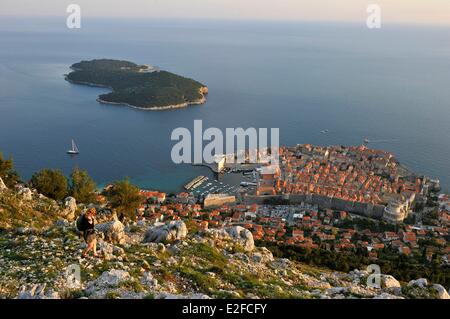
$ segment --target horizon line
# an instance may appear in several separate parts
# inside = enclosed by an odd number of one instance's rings
[[[175,20],[184,21],[204,21],[231,22],[235,21],[244,22],[262,22],[285,23],[303,23],[344,24],[351,25],[360,24],[365,27],[365,20],[358,21],[356,20],[345,20],[339,19],[335,20],[323,19],[304,19],[288,18],[284,19],[263,17],[261,18],[251,17],[253,18],[245,17],[192,17],[168,16],[162,17],[137,15],[139,16],[108,15],[110,16],[91,15],[87,15],[82,18],[85,19],[122,19],[126,20],[135,19],[164,20],[171,21]],[[448,28],[450,27],[450,23],[434,22],[419,22],[397,21],[385,21],[382,25],[397,26],[433,27],[439,27]],[[67,15],[27,15],[1,14],[0,12],[0,18],[34,18],[38,19],[45,18],[67,18]]]

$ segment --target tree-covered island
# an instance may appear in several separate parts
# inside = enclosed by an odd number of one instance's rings
[[[66,76],[66,80],[72,83],[111,88],[113,92],[100,95],[97,100],[102,103],[127,105],[133,107],[148,110],[156,110],[185,107],[192,104],[201,104],[206,102],[205,96],[208,92],[208,88],[200,82],[145,65],[138,65],[134,63],[126,61],[106,59],[96,59],[89,61],[82,61],[71,66],[72,71]]]

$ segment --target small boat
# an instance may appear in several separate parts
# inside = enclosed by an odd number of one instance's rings
[[[323,130],[322,129],[321,133],[324,134],[328,133],[330,131],[327,129]]]
[[[74,155],[79,154],[79,151],[73,139],[72,140],[72,149],[68,150],[67,153],[68,154]]]
[[[370,143],[370,140],[366,138],[365,140],[364,138],[364,144],[366,144]]]

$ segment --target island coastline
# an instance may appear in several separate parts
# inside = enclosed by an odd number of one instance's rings
[[[158,106],[152,107],[141,107],[133,105],[128,103],[122,102],[115,102],[103,100],[101,98],[97,98],[96,101],[102,104],[114,105],[121,106],[126,106],[131,108],[140,110],[145,111],[161,111],[165,110],[176,109],[185,108],[191,105],[200,105],[206,103],[206,98],[204,95],[200,100],[173,105]]]
[[[105,59],[85,61],[84,60],[69,67],[73,72],[64,75],[65,80],[72,84],[109,89],[111,92],[99,96],[96,100],[99,103],[103,104],[127,106],[135,109],[147,111],[158,111],[183,108],[193,105],[198,105],[206,103],[206,96],[208,93],[208,87],[194,80],[177,75],[166,71],[162,71],[158,68],[147,65],[138,65],[131,62]],[[117,74],[124,78],[130,77],[134,82],[128,87],[122,83],[118,86]],[[79,78],[92,79],[99,82],[106,82],[109,84],[96,83],[89,81],[84,81]],[[136,83],[135,74],[148,74],[144,78],[140,77]],[[170,102],[175,102],[179,101],[179,103],[162,104],[160,100]],[[132,103],[126,100],[134,100],[138,103]],[[84,65],[84,67],[75,67],[78,65]],[[132,93],[128,93],[128,88]],[[139,95],[137,100],[135,95]]]

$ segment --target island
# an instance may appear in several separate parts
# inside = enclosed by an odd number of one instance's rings
[[[187,107],[188,105],[201,104],[206,102],[205,96],[208,92],[208,88],[203,84],[192,79],[184,77],[147,65],[140,65],[127,61],[107,59],[96,59],[89,61],[82,61],[71,66],[72,72],[66,75],[65,79],[71,83],[93,86],[110,88],[112,92],[100,95],[97,100],[100,103],[124,105],[144,110],[160,110]]]

